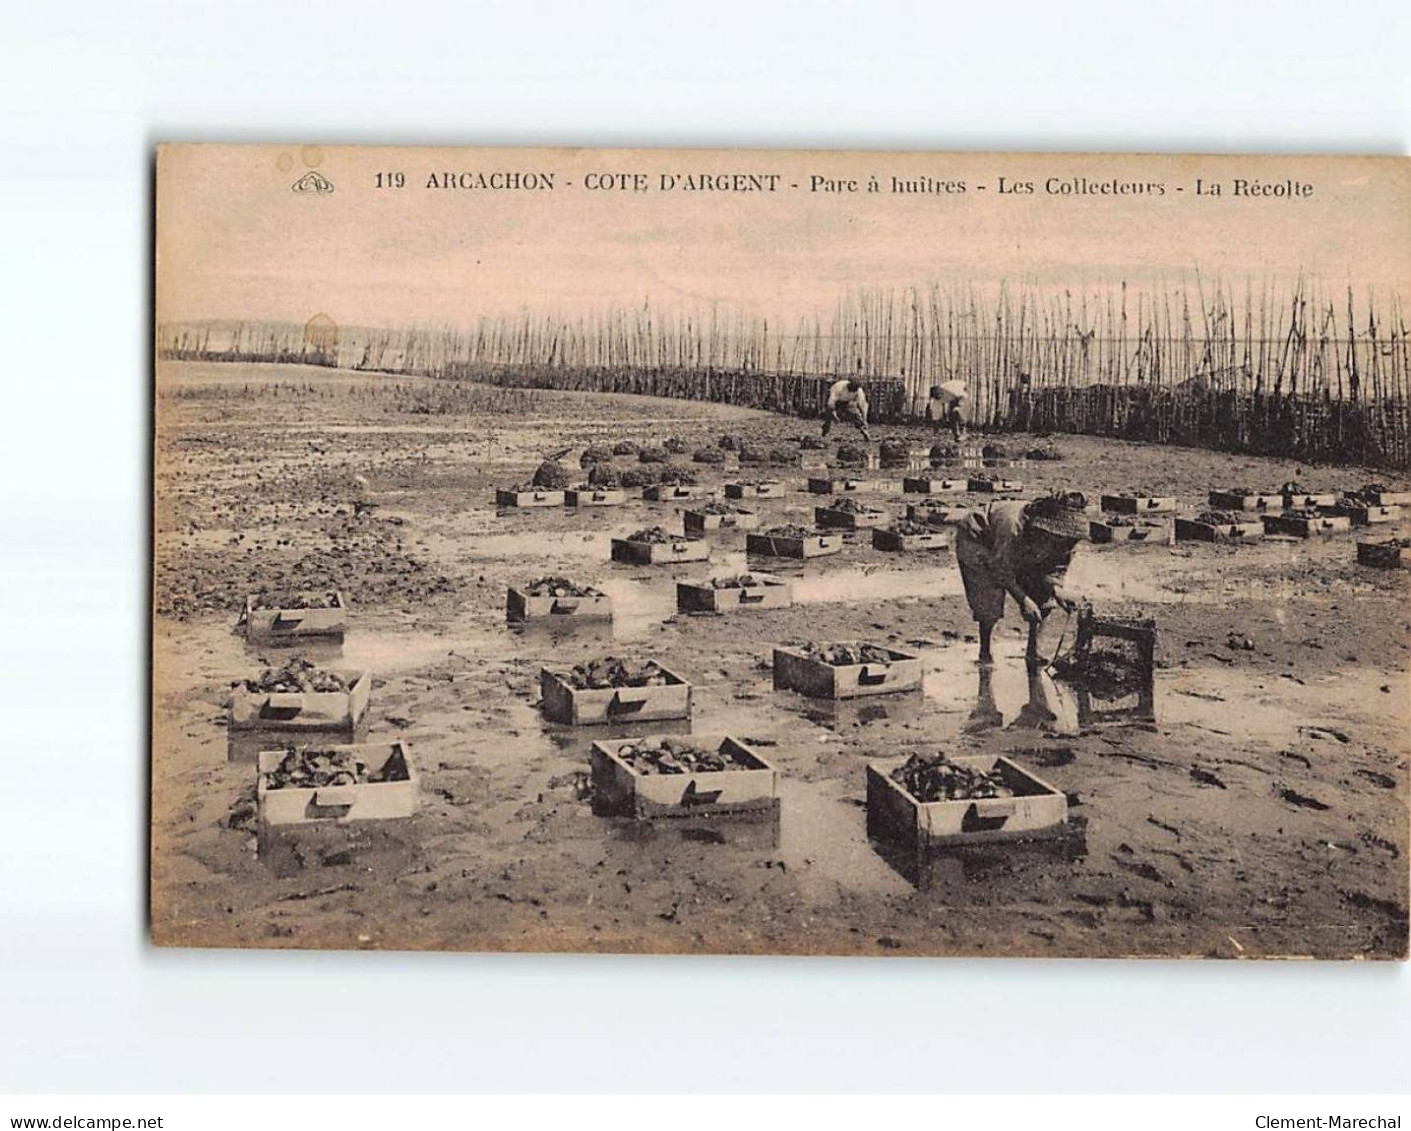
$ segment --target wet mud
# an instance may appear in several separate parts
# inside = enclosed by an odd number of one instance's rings
[[[1081,687],[1023,664],[1023,637],[1013,609],[996,632],[996,665],[981,669],[953,555],[880,555],[861,531],[835,556],[795,563],[746,556],[744,531],[712,531],[709,563],[638,567],[609,562],[609,539],[650,525],[681,533],[681,504],[632,501],[611,508],[497,511],[492,495],[563,449],[678,434],[695,450],[728,430],[763,448],[801,432],[800,422],[714,405],[557,393],[514,398],[514,412],[413,416],[367,390],[378,379],[280,367],[170,366],[159,402],[152,855],[153,937],[169,945],[830,953],[1393,957],[1406,948],[1408,823],[1406,581],[1357,567],[1349,538],[1239,546],[1083,546],[1068,580],[1107,614],[1153,616],[1158,626],[1153,719],[1100,720],[1084,713]],[[374,675],[372,704],[358,740],[409,742],[423,778],[418,814],[385,827],[292,828],[262,839],[253,816],[255,734],[236,752],[225,728],[229,687],[293,656]],[[973,848],[931,861],[924,877],[866,834],[864,770],[869,761],[935,751],[1006,754],[1066,795],[1072,835],[1050,845]],[[594,738],[731,733],[778,768],[778,828],[702,824],[653,832],[593,815],[587,753]],[[1066,459],[1025,470],[1026,488],[1100,490],[1135,481],[1195,505],[1218,482],[1285,482],[1297,470],[1280,462],[1060,436]],[[576,728],[547,723],[538,709],[540,667],[567,668],[611,654],[661,661],[693,683],[694,720]],[[926,673],[921,690],[834,703],[772,689],[771,646],[823,639],[866,640],[921,655]],[[351,604],[342,643],[248,644],[234,629],[247,593],[271,587],[342,590]],[[595,586],[613,598],[613,620],[506,625],[505,589],[548,573]],[[675,583],[750,570],[789,580],[792,607],[703,617],[677,614]],[[816,499],[800,490],[750,503],[766,525],[810,522]],[[1297,469],[1300,480],[1331,488],[1379,477],[1362,469]],[[710,486],[740,477],[730,464],[692,468]],[[1060,649],[1061,613],[1040,634],[1045,662]],[[900,516],[901,492],[868,500]]]

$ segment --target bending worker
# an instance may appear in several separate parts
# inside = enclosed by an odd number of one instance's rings
[[[969,395],[964,381],[954,380],[931,387],[927,411],[938,433],[944,426],[949,428],[955,441],[959,442],[963,429],[962,407]]]
[[[865,392],[860,381],[853,379],[840,379],[831,386],[825,410],[822,431],[824,437],[828,436],[834,423],[851,422],[860,430],[864,438],[870,442],[870,435],[867,424],[868,404]]]
[[[1088,536],[1089,526],[1084,495],[1066,491],[1031,501],[998,501],[968,515],[958,526],[955,551],[967,598],[979,628],[981,665],[992,664],[991,638],[994,625],[1002,619],[1006,595],[1012,597],[1029,626],[1026,660],[1032,667],[1038,661],[1038,631],[1045,618],[1057,606],[1071,612],[1076,600],[1063,586],[1077,544]]]

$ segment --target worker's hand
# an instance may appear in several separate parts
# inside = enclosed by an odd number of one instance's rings
[[[1072,613],[1081,599],[1067,589],[1056,587],[1053,591],[1054,600],[1065,612]]]
[[[1038,604],[1031,598],[1025,597],[1020,606],[1023,617],[1029,624],[1036,625],[1043,621],[1044,615]]]

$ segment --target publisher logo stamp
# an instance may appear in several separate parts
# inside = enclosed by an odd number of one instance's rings
[[[334,186],[327,178],[315,171],[309,171],[292,185],[292,191],[298,194],[325,195],[334,192]]]

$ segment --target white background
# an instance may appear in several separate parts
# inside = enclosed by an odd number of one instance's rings
[[[848,1089],[1278,1091],[1411,1089],[1411,978],[1401,965],[774,960],[157,952],[144,945],[145,767],[150,153],[158,139],[532,144],[1405,153],[1411,135],[1411,23],[1405,3],[972,3],[953,11],[936,4],[604,3],[136,3],[0,5],[0,283],[4,332],[0,515],[0,1090],[310,1090],[333,1082],[307,1066],[332,1063],[360,1089]]]

